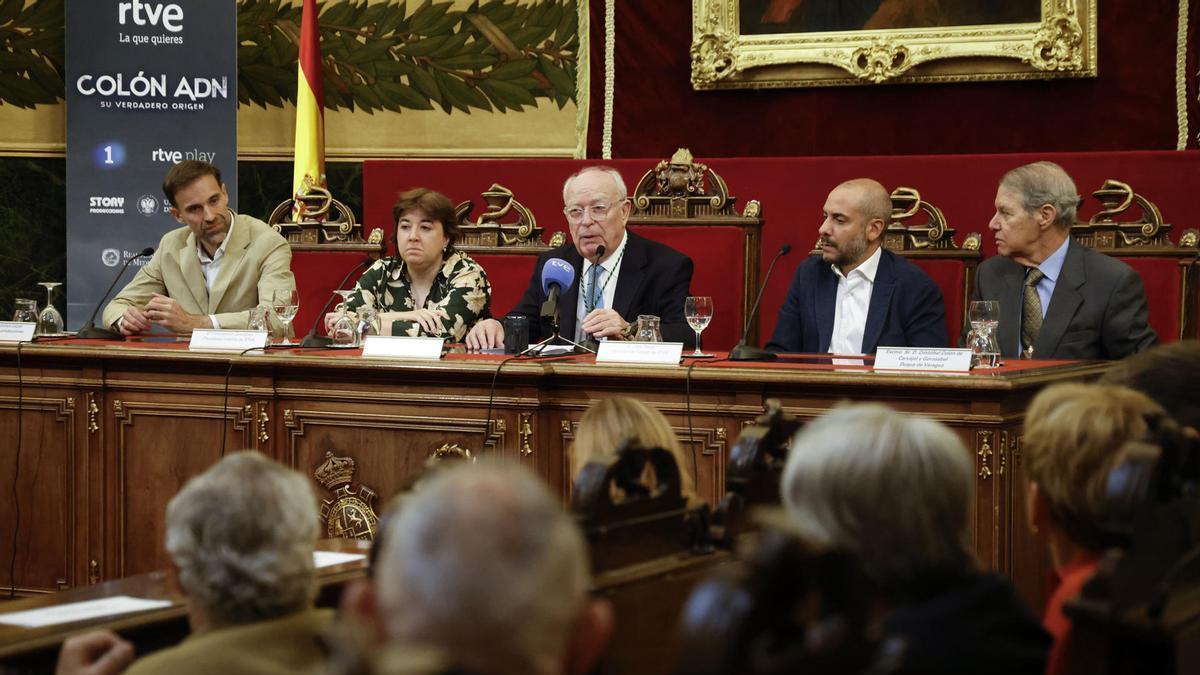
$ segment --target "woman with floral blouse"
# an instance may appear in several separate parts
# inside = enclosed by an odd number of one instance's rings
[[[396,257],[383,257],[371,266],[357,282],[355,292],[347,302],[347,309],[353,310],[370,303],[379,311],[381,331],[384,335],[445,337],[460,343],[477,320],[490,317],[490,286],[483,268],[468,256],[453,249],[459,233],[455,210],[449,199],[440,193],[424,188],[417,188],[400,194],[393,210],[396,226]],[[336,312],[326,315],[326,329],[336,320]]]

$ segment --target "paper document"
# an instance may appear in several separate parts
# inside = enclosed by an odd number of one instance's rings
[[[165,600],[150,600],[126,596],[113,596],[115,597],[66,604],[30,610],[0,614],[0,623],[35,628],[68,623],[91,619],[139,612],[149,610],[170,607],[172,602]]]
[[[314,553],[314,564],[316,568],[322,568],[364,559],[366,556],[363,554],[358,554],[335,552],[315,550]]]

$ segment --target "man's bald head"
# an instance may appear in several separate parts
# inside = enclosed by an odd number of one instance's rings
[[[838,189],[844,188],[855,191],[858,195],[857,201],[861,213],[869,223],[872,220],[882,220],[885,226],[889,222],[892,211],[892,202],[890,194],[883,185],[874,179],[866,178],[858,178],[844,182],[838,186]]]

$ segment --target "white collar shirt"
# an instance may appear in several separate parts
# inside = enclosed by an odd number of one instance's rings
[[[602,269],[598,274],[596,281],[600,289],[604,308],[612,308],[615,297],[615,292],[619,279],[619,274],[629,234],[625,232],[616,250],[603,262],[598,266]],[[587,299],[591,293],[591,269],[594,265],[591,261],[584,259],[578,286],[579,290],[576,313],[576,342],[582,342],[586,337],[582,330],[583,321],[592,308],[588,306]]]
[[[873,254],[846,276],[836,264],[831,266],[838,280],[833,329],[829,350],[830,353],[847,355],[862,354],[865,328],[873,287],[882,252],[882,247],[878,247]]]
[[[201,270],[205,280],[206,288],[211,295],[212,290],[221,268],[227,246],[232,236],[235,218],[235,214],[230,210],[229,215],[229,226],[224,239],[213,256],[208,255],[201,242],[197,239],[197,252],[200,260]],[[221,328],[215,315],[208,315],[214,328]]]

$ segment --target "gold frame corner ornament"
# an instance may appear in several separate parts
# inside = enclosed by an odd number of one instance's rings
[[[693,37],[690,49],[692,86],[696,90],[861,85],[892,83],[1043,79],[1073,77],[1097,76],[1096,0],[1041,0],[1041,22],[774,34],[742,34],[740,23],[740,0],[693,0]]]

